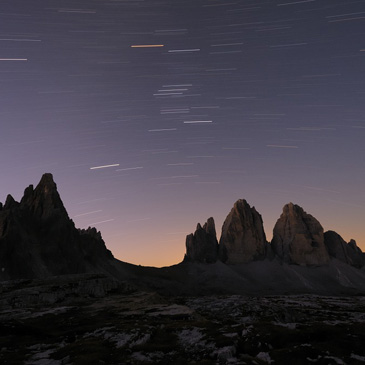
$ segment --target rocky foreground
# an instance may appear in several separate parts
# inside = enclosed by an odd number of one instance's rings
[[[365,364],[365,296],[320,296],[312,295],[270,296],[257,297],[237,295],[190,297],[166,297],[155,293],[136,290],[127,285],[121,285],[101,276],[90,275],[86,277],[70,277],[54,283],[38,281],[18,281],[16,289],[9,284],[2,286],[2,305],[0,311],[0,364],[58,365],[85,364],[302,364]]]

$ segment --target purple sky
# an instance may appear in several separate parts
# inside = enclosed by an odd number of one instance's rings
[[[137,264],[159,266],[177,263],[184,257],[186,235],[194,230],[197,222],[204,223],[209,216],[215,217],[218,236],[224,219],[237,199],[244,198],[262,214],[268,239],[285,203],[292,201],[317,218],[326,229],[336,230],[347,241],[353,237],[365,251],[365,1],[333,0],[236,0],[230,1],[194,0],[2,0],[0,6],[0,131],[2,138],[0,146],[0,201],[4,202],[8,192],[20,200],[26,185],[37,184],[44,171],[53,173],[66,208],[78,227],[97,226],[116,258]]]

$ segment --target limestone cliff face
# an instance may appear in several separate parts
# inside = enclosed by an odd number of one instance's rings
[[[216,236],[215,224],[213,218],[209,218],[203,227],[198,223],[195,233],[191,234],[186,237],[186,250],[185,261],[207,263],[212,263],[216,262],[218,253],[218,242]]]
[[[300,206],[290,203],[284,206],[283,211],[273,230],[272,248],[277,256],[285,262],[302,265],[323,265],[329,262],[329,256],[324,243],[324,235],[322,226],[314,217],[306,213]]]
[[[106,266],[109,260],[113,259],[112,254],[106,248],[101,236],[96,234],[96,230],[80,231],[75,228],[73,221],[69,218],[62,202],[51,174],[45,174],[34,190],[32,185],[25,189],[24,195],[19,204],[9,195],[5,204],[0,211],[0,280],[23,278],[40,278],[52,275],[58,275],[91,272]]]
[[[237,201],[231,211],[228,215],[223,225],[219,246],[219,256],[220,260],[228,264],[236,264],[245,263],[265,258],[267,245],[265,231],[264,233],[263,222],[261,216],[254,207],[251,208],[249,204],[244,200],[242,199]]]

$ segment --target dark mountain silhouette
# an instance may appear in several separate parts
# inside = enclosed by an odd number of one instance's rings
[[[213,263],[217,261],[218,255],[218,242],[216,237],[216,233],[214,220],[211,216],[206,222],[202,228],[199,222],[198,224],[195,233],[191,234],[186,237],[186,253],[184,261],[188,261],[206,263]]]
[[[83,230],[76,229],[74,223],[68,216],[60,197],[55,183],[51,174],[44,174],[36,188],[31,185],[25,189],[24,195],[19,204],[9,194],[4,205],[0,210],[0,279],[39,278],[55,275],[76,274],[96,271],[107,272],[112,271],[113,254],[107,250],[99,232],[94,228]]]
[[[261,215],[243,199],[237,201],[223,224],[221,237],[218,244],[213,217],[203,227],[198,223],[195,233],[187,236],[185,257],[182,263],[164,268],[141,267],[116,260],[106,247],[100,233],[94,227],[83,230],[77,229],[68,215],[51,174],[44,174],[35,190],[32,185],[25,189],[23,198],[17,203],[9,194],[4,206],[0,205],[0,280],[29,279],[49,279],[55,276],[97,274],[114,280],[127,282],[133,287],[156,291],[163,294],[180,295],[227,294],[231,293],[260,295],[298,293],[339,294],[352,294],[365,293],[365,256],[352,239],[348,244],[336,233],[331,231],[324,233],[320,223],[300,207],[291,203],[285,206],[282,214],[275,226],[272,243],[267,243]],[[116,285],[103,284],[102,292]]]

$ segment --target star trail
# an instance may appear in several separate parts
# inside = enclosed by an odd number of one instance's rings
[[[279,0],[239,0],[228,2],[217,0],[3,0],[0,5],[0,128],[2,139],[0,146],[0,199],[3,203],[9,192],[19,201],[27,184],[37,184],[44,171],[53,174],[65,206],[77,227],[84,228],[94,224],[101,232],[107,246],[117,258],[131,263],[155,266],[172,265],[182,260],[185,249],[185,236],[211,216],[215,218],[218,236],[224,219],[237,199],[244,198],[262,214],[268,239],[285,203],[292,201],[320,220],[325,230],[334,229],[347,241],[354,237],[360,248],[365,249],[365,142],[365,1],[324,0],[283,1]]]

